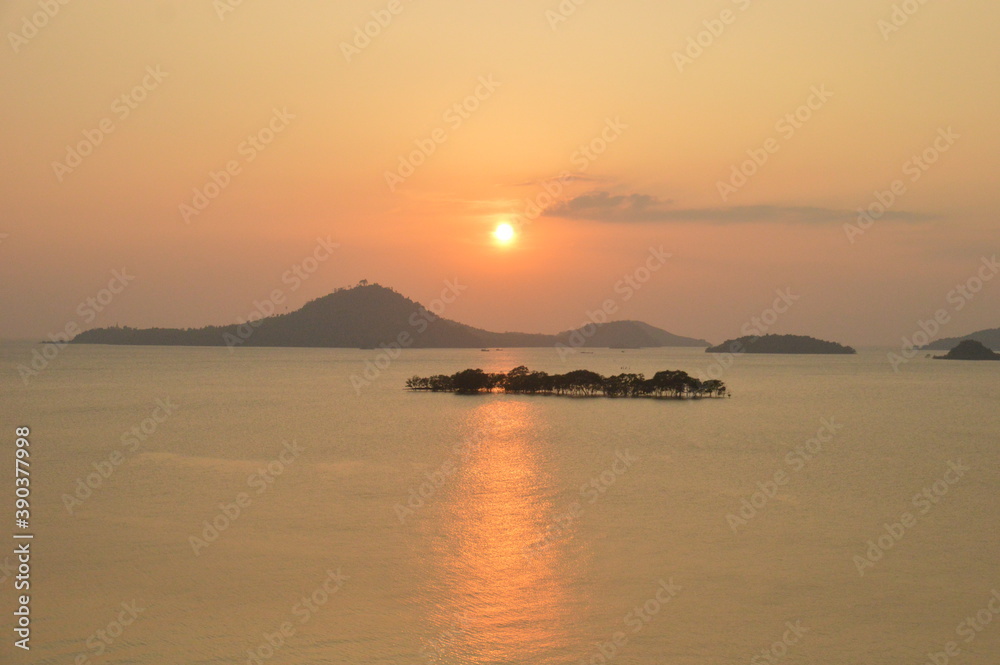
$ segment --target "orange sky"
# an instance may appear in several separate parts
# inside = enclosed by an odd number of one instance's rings
[[[894,344],[943,306],[951,290],[975,275],[982,257],[997,253],[1000,156],[997,2],[926,3],[911,16],[894,12],[892,0],[726,0],[695,2],[481,0],[171,2],[167,0],[51,3],[4,2],[0,54],[0,338],[40,338],[67,325],[199,326],[234,322],[279,287],[292,307],[363,278],[379,282],[427,303],[453,278],[468,287],[444,316],[487,329],[553,332],[579,326],[607,298],[620,305],[615,317],[641,319],[675,333],[721,341],[771,305],[779,288],[801,297],[771,331],[816,335],[855,345]],[[1000,278],[955,311],[945,336],[1000,325]],[[340,247],[295,289],[282,276],[306,259],[327,235]],[[80,307],[124,267],[136,278],[88,321]],[[626,299],[618,284],[660,247],[673,256]],[[844,228],[896,182],[898,192],[885,215],[861,233]],[[499,248],[490,234],[505,219],[520,227],[517,241]],[[196,189],[216,196],[196,215]],[[731,180],[733,170],[753,157],[746,180]],[[562,174],[564,179],[549,200],[544,186]],[[400,159],[419,162],[411,174],[400,167]],[[933,165],[911,161],[924,152]]]

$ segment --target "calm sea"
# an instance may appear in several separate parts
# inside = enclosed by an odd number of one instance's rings
[[[914,360],[895,373],[880,350],[852,356],[740,356],[722,374],[732,399],[671,401],[417,394],[402,390],[405,378],[477,367],[498,372],[521,364],[555,373],[583,367],[606,374],[681,369],[705,378],[716,356],[685,349],[595,352],[561,361],[553,349],[492,351],[406,351],[358,391],[351,385],[377,353],[361,350],[68,347],[25,386],[15,367],[31,360],[31,344],[0,345],[0,377],[4,519],[12,518],[14,428],[30,425],[33,541],[31,654],[13,648],[12,548],[0,549],[5,624],[0,662],[45,664],[346,663],[408,664],[495,663],[745,664],[996,665],[1000,654],[1000,364]]]

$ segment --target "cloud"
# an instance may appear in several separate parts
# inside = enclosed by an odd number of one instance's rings
[[[517,187],[528,187],[541,186],[547,183],[557,180],[562,183],[586,182],[593,183],[599,182],[604,179],[597,177],[581,174],[573,174],[569,175],[566,174],[544,179],[530,180],[515,183],[510,186]]]
[[[857,211],[808,206],[764,205],[710,207],[698,208],[673,208],[674,201],[643,194],[613,195],[606,191],[596,191],[551,205],[544,213],[545,216],[571,219],[626,223],[669,222],[749,223],[756,222],[818,223],[854,221],[859,217]],[[879,219],[889,221],[918,222],[932,220],[937,216],[907,211],[888,211]]]

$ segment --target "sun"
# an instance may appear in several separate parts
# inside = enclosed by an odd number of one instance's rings
[[[493,232],[493,236],[498,243],[502,245],[510,245],[516,238],[516,232],[514,228],[510,223],[505,222],[498,225]]]

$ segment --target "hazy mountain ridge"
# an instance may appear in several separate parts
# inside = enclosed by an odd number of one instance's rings
[[[710,344],[704,340],[678,336],[640,321],[626,320],[597,325],[592,331],[587,325],[579,329],[560,332],[556,336],[560,342],[572,346],[581,346],[573,342],[584,339],[582,346],[617,348],[638,348],[671,346],[682,347],[706,347]],[[587,332],[593,333],[588,337]]]
[[[309,302],[296,311],[268,317],[250,324],[236,324],[189,329],[112,327],[88,330],[73,338],[74,343],[129,345],[369,348],[393,344],[411,348],[435,348],[540,347],[564,344],[576,347],[619,347],[708,346],[705,341],[675,335],[659,328],[637,321],[619,321],[551,335],[513,332],[492,332],[438,317],[416,302],[389,288],[376,284],[363,284],[338,290]]]
[[[943,338],[934,341],[922,348],[929,350],[950,350],[960,343],[964,341],[970,340],[978,342],[989,348],[996,350],[1000,349],[1000,328],[982,330],[960,337]]]

